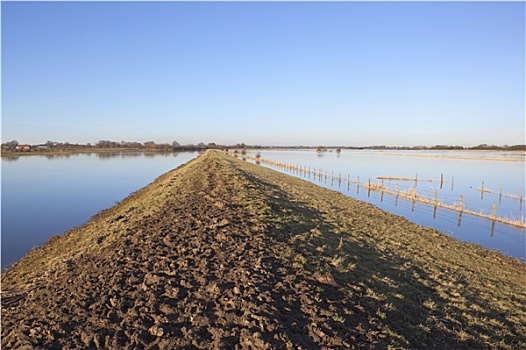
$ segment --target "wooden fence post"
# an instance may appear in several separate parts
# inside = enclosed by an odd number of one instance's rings
[[[493,201],[492,218],[493,221],[495,221],[497,217],[497,206],[495,201]]]
[[[460,211],[459,214],[457,224],[458,227],[462,226],[461,225],[462,217],[462,213],[464,212]]]
[[[414,209],[417,195],[416,194],[416,184],[414,188],[413,187],[412,200],[412,212],[414,212]]]
[[[436,217],[437,208],[438,202],[438,192],[435,188],[434,199],[434,206],[433,219],[437,218]]]
[[[491,237],[493,237],[494,236],[494,232],[495,226],[496,221],[492,221],[490,236]]]
[[[460,227],[462,218],[463,208],[463,197],[461,193],[460,196],[459,201],[460,199],[459,208],[459,215],[458,219],[457,226]]]

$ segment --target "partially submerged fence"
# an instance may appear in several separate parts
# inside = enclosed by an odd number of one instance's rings
[[[481,211],[470,210],[464,206],[464,200],[462,194],[459,195],[458,202],[452,203],[445,203],[438,198],[438,191],[434,190],[434,198],[429,197],[417,192],[416,186],[418,181],[435,182],[440,182],[440,189],[445,181],[442,173],[440,180],[426,179],[418,179],[418,174],[413,178],[403,177],[381,176],[375,177],[383,182],[380,184],[372,183],[370,178],[363,182],[358,175],[356,180],[351,179],[350,173],[342,176],[341,171],[337,174],[331,171],[325,169],[306,166],[299,166],[294,164],[271,160],[251,155],[234,153],[235,156],[239,156],[245,159],[249,159],[259,164],[263,164],[293,173],[315,181],[325,182],[330,181],[332,187],[337,183],[338,187],[346,186],[349,193],[351,185],[355,185],[358,194],[361,188],[367,190],[369,197],[371,191],[380,193],[382,202],[385,194],[395,197],[395,205],[400,198],[411,202],[413,211],[416,202],[426,204],[434,207],[433,217],[436,217],[437,208],[442,208],[458,212],[458,225],[460,226],[463,214],[467,214],[490,220],[494,223],[497,222],[521,228],[526,228],[526,223],[523,216],[519,219],[500,216],[497,213],[497,204],[494,200],[491,213],[485,213]],[[408,189],[400,190],[397,182],[395,189],[388,187],[384,185],[384,180],[395,181],[411,181],[415,182],[415,186]],[[524,190],[522,188],[519,196],[507,194],[505,196],[519,201],[520,210],[522,211],[523,197]],[[485,193],[492,192],[484,188],[484,181],[479,189],[482,199]],[[502,187],[500,188],[499,203],[502,198]],[[451,187],[453,190],[454,178],[453,176]]]

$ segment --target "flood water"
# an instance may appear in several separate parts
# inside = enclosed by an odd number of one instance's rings
[[[462,193],[465,209],[491,212],[494,201],[499,216],[506,216],[524,220],[524,204],[520,207],[519,196],[525,182],[524,161],[510,161],[472,160],[449,158],[431,158],[426,153],[362,151],[343,150],[340,155],[335,152],[317,153],[313,150],[277,151],[247,152],[253,155],[259,153],[264,158],[320,169],[329,175],[341,173],[344,180],[341,185],[336,181],[315,179],[299,174],[291,174],[367,202],[422,225],[432,227],[459,240],[477,243],[516,258],[525,258],[526,230],[465,214],[460,217],[457,212],[439,208],[434,212],[433,207],[417,202],[413,205],[410,201],[373,191],[369,192],[355,183],[359,176],[362,185],[371,177],[371,182],[380,183],[376,176],[417,177],[418,181],[384,181],[385,186],[395,187],[397,183],[400,190],[416,187],[419,194],[424,194],[432,198],[436,190],[441,201],[457,202]],[[99,211],[110,207],[133,192],[145,186],[164,173],[196,157],[198,152],[172,154],[148,154],[140,153],[84,154],[56,157],[36,156],[2,159],[1,200],[1,264],[3,269],[20,259],[32,248],[42,244],[51,236],[61,234],[86,222]],[[493,192],[479,192],[483,180],[485,189]],[[348,174],[353,182],[349,187],[346,182]],[[439,180],[442,174],[443,179],[442,186]],[[503,195],[499,197],[501,184]]]
[[[42,244],[51,236],[60,234],[85,223],[98,212],[112,206],[132,193],[152,182],[159,176],[196,157],[198,152],[190,152],[163,154],[133,153],[119,153],[84,154],[61,156],[26,156],[15,158],[2,158],[1,200],[1,264],[3,270],[21,258],[34,247]]]
[[[314,150],[263,150],[246,152],[253,156],[259,153],[262,158],[296,165],[323,173],[322,178],[297,171],[283,170],[270,165],[264,165],[340,192],[344,194],[370,203],[382,209],[404,217],[418,224],[434,228],[461,241],[476,243],[490,249],[496,249],[509,256],[525,259],[526,245],[526,229],[504,224],[490,220],[448,209],[411,201],[381,192],[369,191],[362,186],[370,182],[401,192],[413,189],[421,196],[434,200],[435,196],[442,203],[458,206],[462,199],[463,209],[492,215],[495,210],[497,216],[509,218],[524,222],[525,203],[522,199],[525,183],[525,170],[524,153],[509,152],[407,151],[345,150],[340,153],[332,152],[319,153]],[[388,180],[389,177],[406,179]],[[337,180],[341,173],[342,183]],[[383,181],[376,177],[387,177]],[[333,175],[336,179],[330,180]]]

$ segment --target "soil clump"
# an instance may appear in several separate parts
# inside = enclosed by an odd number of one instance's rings
[[[84,226],[52,239],[29,254],[2,275],[2,347],[6,349],[188,349],[332,349],[419,348],[446,349],[493,348],[512,349],[526,346],[524,264],[477,246],[458,242],[432,229],[425,228],[371,206],[306,182],[235,158],[218,151],[207,151],[195,160],[166,174],[113,207],[95,216]]]

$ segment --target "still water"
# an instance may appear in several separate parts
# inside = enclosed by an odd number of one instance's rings
[[[382,185],[393,190],[398,187],[400,192],[413,189],[420,195],[433,200],[436,194],[438,200],[446,204],[458,206],[461,200],[464,209],[488,214],[492,214],[494,209],[498,216],[524,222],[525,202],[522,198],[525,184],[525,170],[524,153],[506,152],[388,151],[358,150],[344,150],[339,154],[335,152],[326,152],[318,153],[313,150],[263,150],[246,153],[253,156],[259,153],[263,158],[311,168],[326,174],[328,179],[316,177],[295,171],[276,169],[340,192],[344,194],[370,203],[380,208],[404,217],[418,224],[434,228],[461,241],[477,243],[487,248],[500,250],[503,254],[524,259],[526,247],[526,229],[519,228],[493,221],[439,207],[435,211],[434,206],[406,200],[390,195],[362,188],[370,179],[372,184]],[[406,178],[401,180],[376,179],[377,177]],[[341,174],[342,184],[335,180],[331,180],[331,174],[337,178]],[[350,187],[347,179],[351,180]]]
[[[56,157],[36,156],[13,158],[2,158],[1,202],[1,264],[3,269],[17,261],[31,249],[45,242],[50,236],[64,233],[72,228],[83,224],[99,211],[110,207],[130,194],[146,185],[162,174],[196,157],[198,152],[173,154],[116,153],[110,154],[85,154]],[[508,161],[472,160],[453,158],[431,158],[424,153],[398,152],[359,151],[343,150],[341,154],[330,152],[319,154],[312,150],[294,151],[273,151],[247,152],[253,155],[259,153],[264,158],[306,166],[327,171],[328,175],[341,173],[344,180],[349,175],[355,183],[359,176],[363,185],[370,177],[372,182],[380,183],[376,176],[407,177],[417,177],[419,181],[384,181],[384,185],[392,187],[398,185],[400,190],[416,187],[418,193],[433,197],[436,190],[441,201],[457,202],[462,193],[465,208],[490,212],[495,201],[499,216],[505,216],[524,220],[524,204],[520,206],[519,197],[525,182],[524,160]],[[372,204],[422,225],[432,227],[462,241],[478,243],[490,249],[497,249],[506,255],[525,259],[525,230],[464,214],[460,219],[457,212],[439,208],[434,212],[432,206],[399,199],[373,191],[369,192],[353,183],[348,187],[345,181],[340,185],[329,178],[325,181],[296,174],[292,174]],[[482,180],[486,190],[493,191],[481,193]],[[442,187],[438,180],[443,177]],[[503,195],[499,197],[501,185]],[[493,156],[484,154],[487,159]]]
[[[131,153],[94,154],[83,154],[63,156],[27,156],[15,158],[2,158],[1,201],[1,265],[3,269],[17,261],[34,247],[42,244],[51,236],[63,233],[86,222],[99,211],[110,207],[133,192],[147,185],[164,173],[196,157],[199,153],[193,152],[163,154]]]

